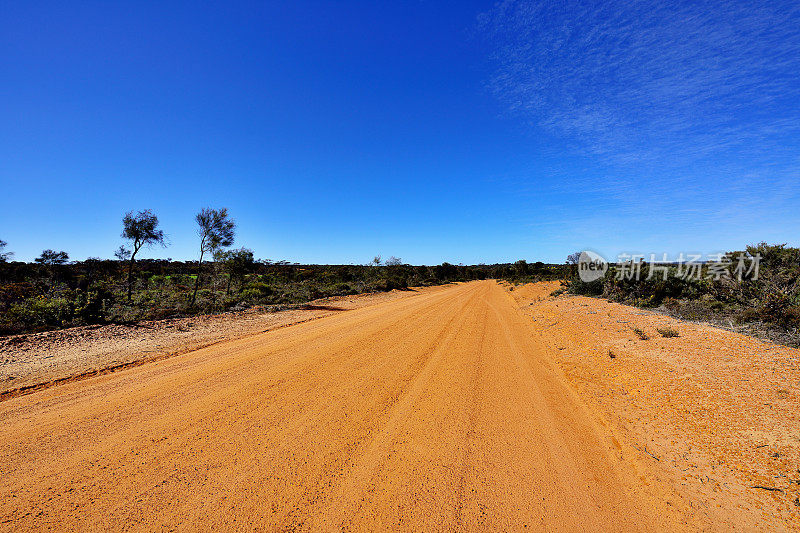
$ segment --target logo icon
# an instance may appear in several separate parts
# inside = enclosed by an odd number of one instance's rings
[[[600,279],[604,277],[608,269],[608,264],[604,258],[595,252],[589,251],[581,251],[578,263],[578,271],[581,281],[588,283]]]

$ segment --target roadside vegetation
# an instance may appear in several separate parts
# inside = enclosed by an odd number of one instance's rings
[[[766,338],[782,344],[800,347],[800,249],[781,244],[760,243],[725,255],[734,259],[730,267],[735,270],[737,257],[760,257],[757,277],[754,271],[735,272],[721,277],[712,262],[696,265],[697,270],[690,275],[678,264],[657,265],[651,275],[649,262],[642,262],[637,268],[641,269],[639,276],[619,276],[620,268],[631,268],[612,264],[603,278],[589,283],[582,282],[577,275],[577,259],[574,253],[568,260],[568,272],[564,290],[573,294],[604,297],[614,301],[646,308],[652,308],[682,319],[707,322],[733,330]],[[659,332],[665,336],[674,336],[670,333]]]
[[[29,333],[75,326],[115,323],[135,324],[139,321],[241,310],[257,306],[278,310],[326,297],[395,290],[406,290],[412,287],[491,278],[513,280],[518,282],[560,278],[564,266],[520,261],[512,264],[412,266],[395,257],[384,260],[378,255],[365,265],[308,265],[254,258],[253,251],[245,247],[236,247],[236,225],[227,209],[204,208],[196,216],[198,235],[197,261],[178,261],[142,258],[148,249],[169,246],[168,237],[151,210],[126,213],[122,218],[121,237],[124,242],[114,253],[114,259],[91,258],[73,262],[66,251],[46,250],[32,263],[13,261],[5,241],[0,241],[0,335]]]
[[[564,265],[520,262],[501,264],[413,266],[394,256],[384,260],[378,255],[364,265],[308,265],[258,258],[246,247],[234,248],[237,226],[226,209],[203,208],[197,215],[198,255],[194,262],[141,258],[147,249],[169,246],[169,240],[152,210],[131,211],[123,215],[121,237],[125,243],[114,252],[114,259],[91,258],[72,262],[67,251],[46,249],[31,263],[16,261],[6,242],[0,239],[0,336],[86,325],[120,323],[241,310],[257,306],[276,311],[322,298],[491,278],[509,281],[512,285],[540,281],[565,280],[562,288],[554,292],[604,297],[617,302],[654,309],[682,319],[707,322],[793,346],[800,346],[800,248],[761,243],[727,255],[761,256],[757,279],[751,271],[742,276],[715,276],[709,263],[700,264],[694,276],[686,276],[676,264],[662,265],[651,275],[647,261],[638,265],[639,276],[618,276],[620,265],[611,264],[604,278],[586,284],[578,278],[578,254],[571,254]],[[643,332],[635,332],[643,340],[648,335]]]

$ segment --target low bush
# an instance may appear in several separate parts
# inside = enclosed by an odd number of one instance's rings
[[[16,332],[20,330],[33,331],[42,331],[50,329],[65,327],[71,325],[74,317],[74,309],[70,301],[63,298],[50,298],[36,297],[26,299],[21,302],[11,305],[7,312],[3,314],[3,329],[7,332]]]
[[[661,327],[657,329],[658,333],[663,337],[670,338],[679,336],[679,332],[675,329],[670,327]]]

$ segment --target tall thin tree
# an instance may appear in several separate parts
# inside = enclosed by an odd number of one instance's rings
[[[200,254],[194,288],[190,303],[191,308],[195,305],[197,293],[200,285],[203,258],[206,253],[214,253],[233,244],[235,235],[235,222],[229,217],[227,208],[216,209],[208,208],[203,208],[195,217],[198,227],[198,233],[201,239],[200,246]]]
[[[125,239],[130,240],[132,247],[130,254],[128,269],[128,301],[130,302],[132,298],[133,271],[136,255],[143,247],[149,247],[155,244],[166,245],[164,232],[158,228],[159,222],[157,217],[151,210],[147,209],[139,212],[134,215],[132,211],[125,214],[123,218],[123,231],[121,236]],[[120,252],[124,248],[120,246]],[[122,257],[123,253],[117,256]]]

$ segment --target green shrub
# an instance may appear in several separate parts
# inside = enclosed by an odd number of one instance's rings
[[[104,285],[99,285],[89,290],[79,298],[75,310],[75,314],[88,324],[102,323],[106,321],[106,307],[114,301],[114,294]]]
[[[335,291],[337,295],[350,295],[355,294],[358,292],[347,283],[339,283],[334,287],[334,291]]]
[[[251,291],[250,294],[257,293],[260,297],[264,297],[271,296],[274,292],[274,288],[267,283],[259,282],[251,282],[243,287],[242,291]]]
[[[260,301],[262,297],[262,293],[258,289],[252,288],[247,288],[242,290],[239,294],[239,299],[246,302],[255,303]]]
[[[567,291],[575,295],[598,296],[604,294],[604,279],[599,279],[587,283],[577,278],[567,283]]]
[[[24,329],[37,331],[68,326],[72,321],[74,312],[70,301],[62,298],[47,299],[40,297],[27,299],[20,303],[12,305],[7,313],[7,322],[16,325],[15,329],[23,330]]]
[[[679,336],[679,332],[675,329],[671,327],[660,327],[662,328],[657,328],[657,331],[664,337],[670,338]]]

